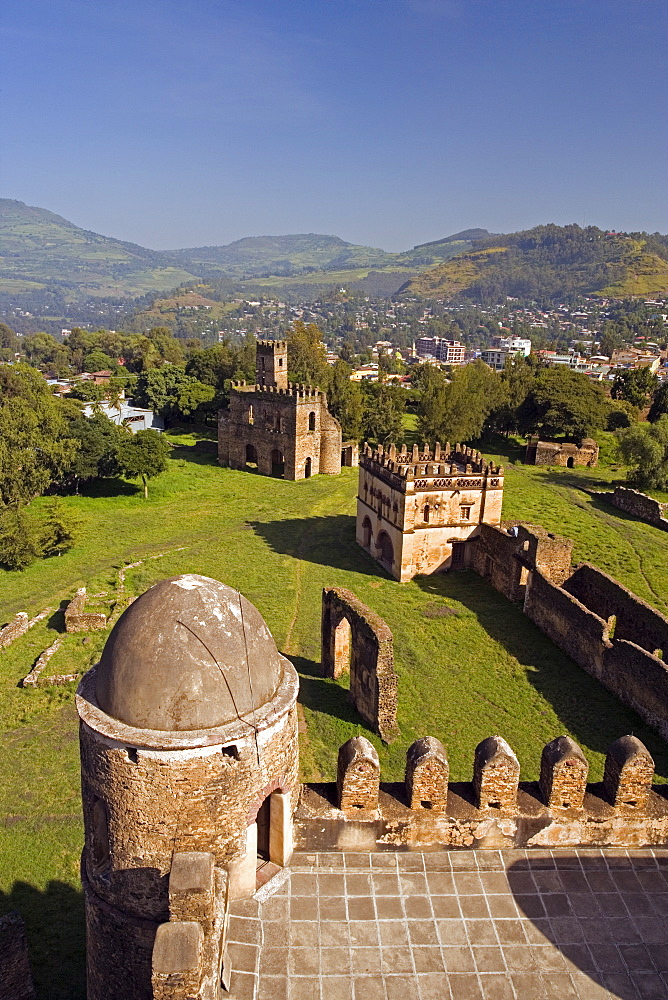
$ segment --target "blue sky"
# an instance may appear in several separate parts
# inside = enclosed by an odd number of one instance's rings
[[[666,188],[666,54],[668,7],[662,0],[183,0],[4,0],[0,14],[0,194],[53,210],[85,228],[160,249],[223,243],[248,235],[319,232],[396,251],[473,226],[505,232],[547,222],[579,222],[626,230],[668,231]]]

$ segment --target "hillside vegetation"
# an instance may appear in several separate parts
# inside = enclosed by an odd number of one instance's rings
[[[474,242],[472,249],[411,279],[401,291],[407,295],[447,298],[457,295],[485,303],[498,301],[507,296],[548,300],[557,300],[578,295],[595,295],[620,297],[658,295],[668,293],[668,250],[663,239],[641,234],[606,233],[594,227],[546,225],[518,233],[487,237]]]

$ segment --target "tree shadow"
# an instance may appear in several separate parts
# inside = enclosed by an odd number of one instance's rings
[[[527,679],[550,705],[567,730],[585,747],[604,755],[615,739],[627,734],[634,734],[645,744],[655,760],[656,774],[668,779],[668,745],[635,713],[574,662],[523,613],[521,606],[506,599],[485,580],[469,571],[415,578],[418,585],[427,593],[459,601],[473,613],[489,636],[501,645],[524,668]]]
[[[318,517],[302,518],[264,522],[248,521],[249,525],[267,544],[275,552],[325,566],[375,576],[389,576],[356,541],[355,532],[356,518],[352,515],[339,514]]]
[[[215,442],[205,440],[201,440],[192,445],[179,444],[173,446],[169,458],[173,461],[185,461],[196,464],[210,466],[218,464],[217,455],[217,446]]]
[[[299,702],[312,711],[327,715],[358,726],[367,732],[371,731],[351,702],[349,690],[332,679],[322,677],[320,664],[302,657],[291,656],[289,657],[299,674],[300,679]]]
[[[99,478],[83,484],[79,488],[79,495],[92,499],[97,499],[119,497],[133,497],[142,492],[142,487],[136,484],[128,482],[124,479],[110,478]]]
[[[17,909],[26,923],[30,961],[38,997],[42,1000],[85,1000],[85,926],[83,892],[63,882],[51,881],[43,891],[23,881],[14,883],[10,892],[0,892],[0,915]]]
[[[558,968],[563,973],[576,968],[618,1000],[655,1000],[668,994],[668,959],[663,921],[668,913],[668,859],[646,851],[644,856],[633,857],[595,851],[564,855],[528,851],[525,859],[512,863],[507,870],[508,883],[521,914],[530,920],[536,930],[532,936],[534,945],[547,939],[562,955],[564,965],[557,966],[550,949],[532,948],[532,963],[535,969],[553,979]]]

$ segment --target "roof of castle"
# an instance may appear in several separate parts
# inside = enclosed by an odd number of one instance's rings
[[[237,591],[215,580],[194,573],[161,581],[136,600],[120,617],[108,638],[96,674],[96,699],[101,710],[128,726],[161,731],[190,731],[217,727],[242,717],[251,718],[253,712],[273,700],[283,677],[283,666],[273,638],[258,610]]]

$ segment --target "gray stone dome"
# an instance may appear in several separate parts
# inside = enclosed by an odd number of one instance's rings
[[[96,673],[96,701],[106,714],[132,727],[165,731],[190,731],[218,727],[244,716],[251,723],[253,712],[272,700],[283,677],[283,663],[273,638],[259,612],[239,592],[211,578],[189,574],[161,581],[138,598],[120,617],[107,640]]]

